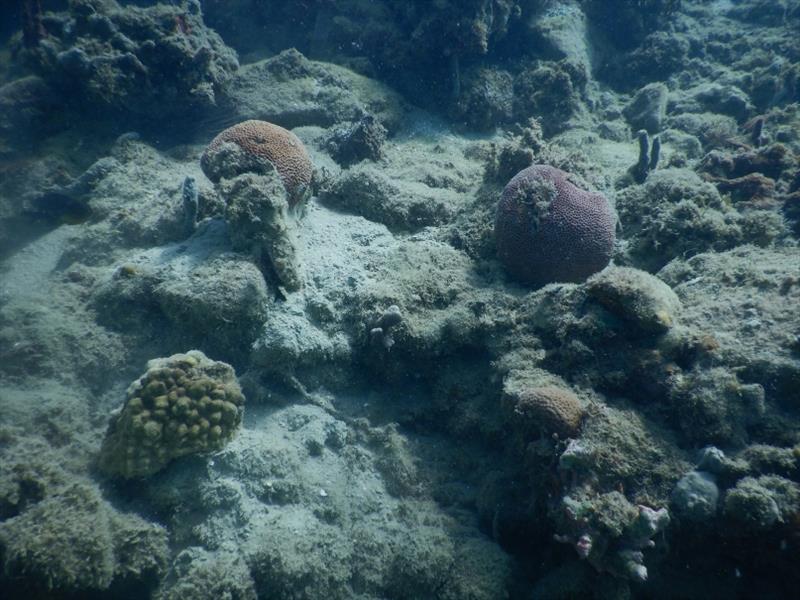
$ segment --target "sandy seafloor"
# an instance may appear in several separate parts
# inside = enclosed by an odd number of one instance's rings
[[[426,2],[203,2],[161,3],[78,0],[23,3],[35,16],[25,22],[18,6],[3,5],[0,56],[0,598],[319,599],[794,598],[800,586],[800,139],[800,1],[735,0],[670,2],[490,0]],[[222,449],[179,457],[152,473],[121,474],[102,465],[125,463],[102,445],[110,423],[149,361],[194,350],[233,366],[245,399],[243,419]],[[497,258],[494,223],[497,201],[510,177],[533,162],[559,167],[583,188],[604,193],[619,216],[611,266],[585,281],[532,286],[515,278]],[[219,130],[247,119],[262,119],[290,129],[305,145],[317,174],[305,207],[270,223],[291,250],[294,290],[280,264],[244,246],[229,204],[242,200],[204,174],[199,157]],[[642,160],[639,141],[660,141],[658,161]],[[286,202],[269,171],[253,184]],[[140,440],[129,441],[128,457],[156,451]]]

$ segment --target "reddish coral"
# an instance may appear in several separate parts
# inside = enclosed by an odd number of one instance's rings
[[[511,274],[523,284],[542,285],[552,282],[579,282],[605,267],[610,261],[615,241],[616,216],[607,199],[602,194],[584,191],[568,180],[568,174],[554,167],[543,165],[533,165],[521,171],[511,179],[504,190],[496,211],[495,232],[499,258]]]
[[[211,154],[225,142],[234,143],[248,154],[268,161],[273,164],[281,178],[293,203],[299,200],[312,181],[313,167],[305,147],[297,136],[284,128],[265,121],[255,120],[248,120],[224,130],[213,139],[206,149],[201,159],[201,163],[207,175],[211,172],[205,167]]]

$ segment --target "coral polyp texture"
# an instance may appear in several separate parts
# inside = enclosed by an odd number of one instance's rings
[[[576,395],[568,389],[554,386],[544,386],[525,389],[512,398],[515,424],[524,433],[533,433],[537,431],[542,434],[549,435],[555,434],[563,438],[576,436],[580,429],[585,413],[584,407]]]
[[[309,192],[313,173],[313,166],[305,147],[299,138],[293,133],[277,125],[262,120],[248,120],[235,125],[219,133],[210,143],[201,157],[201,166],[206,176],[214,182],[248,172],[262,172],[264,162],[270,163],[279,174],[289,196],[289,205],[294,205],[302,201]],[[220,160],[221,156],[229,152],[231,148],[226,144],[233,144],[241,150],[241,154],[237,153],[236,160]]]
[[[546,165],[533,165],[516,174],[505,187],[496,211],[495,231],[498,256],[511,275],[522,283],[538,286],[553,282],[581,282],[594,273],[600,271],[610,262],[615,242],[616,216],[607,199],[601,194],[584,190],[570,181],[568,172]]]
[[[99,466],[107,474],[126,478],[145,477],[156,473],[173,460],[182,456],[219,450],[232,438],[241,423],[244,399],[232,367],[225,363],[211,360],[198,350],[149,361],[146,373],[129,386],[126,401],[121,410],[113,415],[100,452]]]

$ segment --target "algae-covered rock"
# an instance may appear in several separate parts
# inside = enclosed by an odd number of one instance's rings
[[[114,574],[114,561],[112,535],[107,515],[101,512],[102,501],[97,493],[82,486],[75,486],[64,493],[42,501],[29,510],[0,526],[0,543],[4,548],[4,566],[7,571],[34,573],[44,584],[44,588],[63,588],[75,590],[105,589],[109,586]]]
[[[768,246],[787,231],[782,219],[776,212],[761,210],[739,212],[723,199],[713,185],[700,179],[694,172],[684,169],[667,168],[652,172],[644,184],[626,188],[617,195],[616,207],[628,246],[627,251],[634,265],[649,271],[657,271],[673,258],[690,256],[706,251],[721,251],[745,244]]]
[[[623,114],[633,130],[645,129],[650,134],[660,134],[667,107],[668,87],[662,83],[652,83],[641,88],[623,110]]]
[[[667,504],[675,484],[685,472],[689,471],[689,465],[683,452],[674,445],[672,436],[651,421],[646,420],[632,410],[623,410],[605,406],[598,410],[591,412],[584,422],[580,437],[570,442],[559,458],[559,469],[565,477],[574,477],[578,480],[592,481],[593,486],[603,492],[612,490],[621,485],[632,502],[654,506]]]
[[[392,229],[404,229],[415,230],[422,227],[441,224],[451,219],[460,200],[458,194],[452,190],[435,188],[419,182],[398,181],[387,176],[382,168],[367,164],[351,168],[343,173],[321,192],[320,197],[321,201],[334,208],[356,213],[370,220],[381,223]]]
[[[165,511],[179,548],[159,593],[164,600],[190,597],[211,598],[205,589],[243,599],[253,598],[253,587],[259,598],[305,600],[367,598],[426,598],[436,585],[442,585],[441,599],[493,600],[509,596],[511,557],[478,529],[469,516],[463,523],[447,514],[436,502],[429,500],[414,469],[416,456],[413,444],[393,426],[373,427],[364,419],[340,419],[331,411],[315,405],[294,403],[283,407],[252,407],[252,423],[207,465],[187,464],[185,469],[173,469],[146,483],[146,494],[158,510]],[[177,503],[183,510],[164,510]]]
[[[11,149],[30,147],[43,137],[62,129],[65,125],[63,115],[63,101],[54,89],[38,76],[28,76],[0,85],[0,155],[11,154]]]
[[[0,589],[11,583],[41,593],[43,597],[52,597],[59,592],[83,596],[107,589],[116,581],[136,581],[148,585],[164,571],[168,554],[166,530],[135,515],[119,513],[105,502],[96,488],[84,482],[74,482],[58,489],[17,516],[0,523],[0,554],[4,573],[0,578]]]
[[[766,411],[764,388],[759,384],[742,383],[736,374],[725,368],[714,368],[696,369],[688,373],[676,375],[669,395],[673,408],[674,421],[686,439],[698,444],[709,444],[742,446],[747,439],[748,430],[761,421]]]
[[[457,119],[474,128],[482,130],[492,130],[501,124],[510,120],[513,116],[514,96],[514,79],[510,73],[504,70],[479,67],[468,70],[463,79],[461,85],[461,92],[456,103],[454,112]]]
[[[586,284],[588,295],[596,300],[612,313],[625,320],[644,332],[660,333],[669,329],[675,322],[676,317],[680,311],[680,301],[670,287],[659,279],[645,272],[635,269],[620,267],[612,267],[592,277]]]
[[[693,522],[703,522],[715,518],[719,496],[719,490],[713,475],[702,471],[691,471],[679,480],[672,494],[671,502],[673,509],[678,516]]]
[[[179,553],[155,595],[156,600],[182,600],[188,598],[199,600],[217,600],[221,598],[229,598],[239,600],[256,600],[257,596],[254,583],[247,565],[241,556],[232,552],[213,554],[199,547],[191,547]]]
[[[55,87],[75,95],[83,105],[98,109],[120,111],[162,121],[170,117],[181,117],[192,111],[207,110],[216,105],[229,79],[238,67],[236,53],[225,45],[217,33],[205,26],[199,1],[191,0],[180,5],[160,4],[144,8],[120,5],[114,0],[71,0],[68,12],[46,14],[44,18],[47,35],[33,47],[25,49],[25,54],[36,70]]]
[[[240,120],[256,118],[276,123],[289,128],[305,125],[329,126],[337,123],[358,121],[365,113],[373,114],[381,124],[391,131],[399,126],[406,110],[405,104],[399,95],[384,85],[337,65],[309,60],[293,47],[274,56],[242,67],[231,80],[229,94],[234,114],[240,116]]]
[[[132,265],[133,273],[126,277],[123,265],[106,293],[112,295],[106,300],[112,303],[104,310],[113,310],[113,305],[118,303],[126,293],[124,286],[130,286],[126,292],[140,297],[143,305],[138,308],[147,310],[147,297],[153,299],[181,338],[188,343],[213,340],[216,348],[226,356],[238,356],[254,338],[259,328],[268,315],[269,291],[261,271],[251,260],[239,254],[226,252],[192,265],[189,272],[167,267],[153,272]]]
[[[760,384],[768,399],[774,399],[779,405],[795,410],[800,404],[800,356],[797,351],[797,334],[800,330],[800,313],[795,309],[800,301],[800,272],[796,248],[761,249],[749,245],[726,252],[706,253],[684,260],[675,260],[660,272],[659,276],[675,290],[682,302],[681,323],[699,330],[713,331],[720,362],[736,369],[739,375],[731,380]],[[797,442],[795,428],[772,429],[770,443],[777,444],[779,431],[787,446]],[[765,408],[770,414],[770,402]]]
[[[165,467],[171,461],[182,456],[219,450],[233,437],[241,422],[244,400],[232,368],[225,363],[212,361],[199,351],[148,361],[147,372],[129,386],[125,405],[113,415],[100,452],[99,465],[108,474],[128,478],[149,476]]]
[[[734,488],[728,491],[724,500],[724,515],[751,531],[766,531],[778,524],[785,522],[800,510],[800,487],[797,483],[778,476],[746,477],[739,481]]]
[[[218,186],[221,195],[226,201],[225,219],[228,223],[234,248],[240,251],[249,251],[259,262],[266,259],[273,269],[278,281],[288,290],[298,290],[302,284],[299,263],[296,256],[295,230],[293,226],[297,221],[290,214],[290,201],[275,171],[267,170],[264,175],[245,173],[230,179],[223,179]]]
[[[325,141],[325,147],[334,159],[340,164],[345,167],[363,160],[378,161],[383,155],[383,145],[386,140],[387,130],[373,115],[365,114],[361,119],[352,123],[346,123],[333,127]]]

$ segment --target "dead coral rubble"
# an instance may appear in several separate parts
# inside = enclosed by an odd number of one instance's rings
[[[209,109],[216,105],[230,77],[239,66],[235,52],[225,45],[217,33],[204,25],[199,1],[191,0],[177,6],[162,4],[145,8],[122,6],[114,0],[70,0],[68,11],[46,13],[40,18],[47,35],[22,49],[22,55],[48,83],[68,94],[74,104],[85,110],[116,111],[163,120]]]

